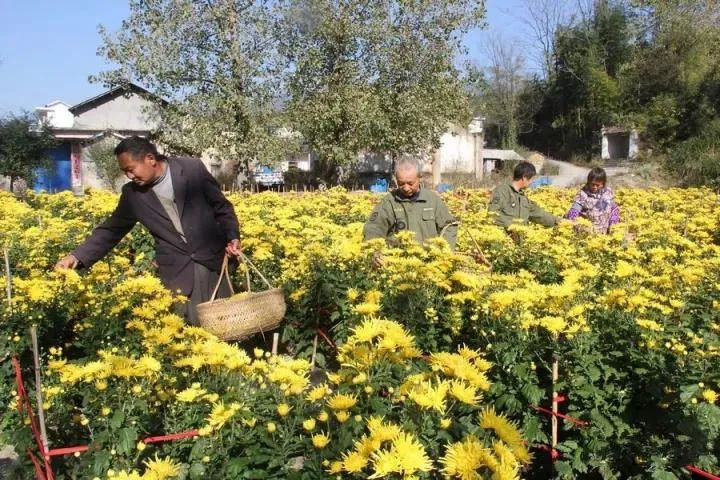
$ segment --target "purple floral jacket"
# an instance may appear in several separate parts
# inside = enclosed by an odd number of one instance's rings
[[[620,222],[620,214],[618,205],[614,202],[614,194],[610,188],[605,187],[596,193],[590,192],[587,188],[583,188],[574,198],[572,206],[565,216],[568,219],[573,220],[579,217],[587,218],[593,225],[594,230],[598,233],[609,233],[611,226]]]

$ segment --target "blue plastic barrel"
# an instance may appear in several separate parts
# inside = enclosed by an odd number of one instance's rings
[[[533,189],[543,186],[548,186],[552,184],[552,181],[550,177],[546,176],[541,176],[536,179],[530,184],[530,188]]]

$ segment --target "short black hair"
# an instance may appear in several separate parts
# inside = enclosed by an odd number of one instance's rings
[[[515,181],[523,179],[529,179],[535,176],[537,172],[535,166],[531,163],[526,161],[522,161],[514,168],[513,173],[513,180]]]
[[[598,181],[603,183],[604,186],[607,181],[607,175],[604,169],[599,167],[593,167],[589,172],[587,178],[587,183],[589,184],[594,181]]]
[[[155,145],[147,139],[139,136],[132,136],[124,139],[115,147],[114,154],[118,156],[125,153],[129,153],[132,158],[144,157],[149,154],[152,154],[157,160],[165,160],[164,156],[159,154]]]

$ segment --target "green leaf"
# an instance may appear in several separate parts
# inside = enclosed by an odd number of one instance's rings
[[[116,410],[110,419],[110,424],[111,428],[116,429],[120,428],[125,419],[125,416],[122,411],[118,410]]]
[[[127,427],[120,430],[118,436],[118,443],[116,449],[119,454],[129,454],[133,452],[136,447],[138,436],[137,429]]]
[[[698,387],[696,386],[692,386],[694,387],[683,387],[681,390],[680,396],[680,400],[683,402],[689,402],[692,398],[696,396],[698,391]]]
[[[614,429],[612,425],[609,420],[596,409],[593,409],[590,415],[592,424],[597,428],[599,428],[606,437],[608,437],[612,434]]]
[[[573,478],[573,471],[571,466],[568,462],[564,461],[558,461],[554,463],[554,467],[556,471],[561,478],[569,478],[567,479]]]
[[[678,480],[677,476],[671,472],[663,470],[664,471],[657,471],[653,472],[652,477],[653,480]]]
[[[198,438],[194,443],[190,455],[190,459],[200,459],[205,456],[205,452],[207,445],[207,441],[203,438]]]
[[[535,417],[531,417],[526,420],[524,424],[524,431],[525,435],[529,442],[537,441],[539,440],[538,435],[540,431],[541,426],[541,422],[539,418]]]
[[[103,475],[108,469],[110,465],[111,456],[109,451],[105,450],[100,450],[93,453],[93,460],[94,458],[92,469],[94,475],[97,476]]]
[[[598,471],[604,480],[614,480],[618,478],[616,474],[609,465],[605,462],[604,462],[599,465]]]
[[[192,464],[189,470],[189,478],[194,479],[202,478],[205,476],[206,470],[205,466],[201,463],[196,462]],[[232,478],[237,478],[236,476]]]
[[[579,447],[578,443],[572,440],[568,440],[563,442],[558,446],[558,449],[562,449],[563,451],[567,451],[569,452],[578,449]]]
[[[260,470],[257,469],[253,470],[247,470],[242,474],[242,478],[249,479],[264,479],[268,478],[268,472],[264,470]]]

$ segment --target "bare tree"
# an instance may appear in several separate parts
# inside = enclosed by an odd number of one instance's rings
[[[508,41],[500,35],[493,35],[485,45],[486,54],[489,64],[485,69],[487,83],[483,97],[488,123],[496,126],[500,134],[501,141],[503,148],[512,148],[516,147],[523,120],[521,116],[521,96],[527,83],[526,68],[526,60],[523,54],[521,45],[516,41]]]
[[[523,0],[523,14],[509,13],[520,20],[528,29],[525,36],[534,61],[540,68],[543,77],[548,78],[553,69],[553,45],[558,27],[568,21],[570,8],[567,0]]]

